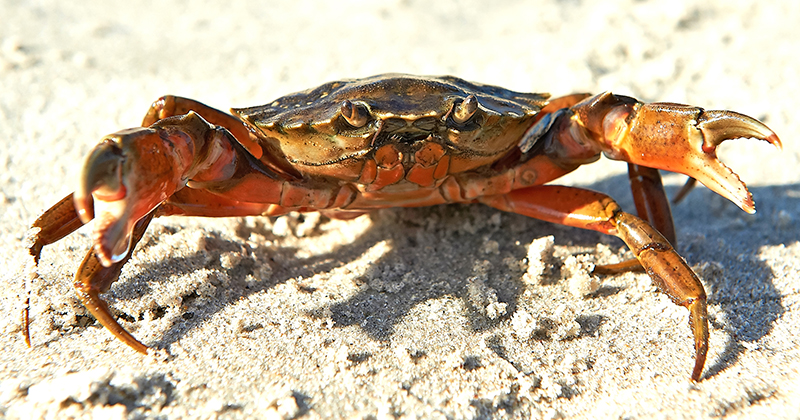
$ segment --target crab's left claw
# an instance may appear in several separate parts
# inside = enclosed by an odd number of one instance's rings
[[[782,145],[780,140],[774,132],[761,122],[748,116],[731,111],[710,110],[706,111],[700,110],[696,124],[696,129],[702,133],[703,141],[702,149],[705,154],[705,161],[710,161],[716,164],[714,170],[706,171],[699,179],[702,183],[714,191],[732,201],[745,211],[749,213],[755,213],[755,208],[752,196],[738,176],[716,158],[716,147],[726,140],[740,138],[753,138],[766,141],[780,149]]]
[[[685,174],[698,180],[712,190],[733,202],[748,213],[756,212],[752,196],[738,176],[716,157],[716,148],[725,140],[741,138],[753,138],[766,141],[780,148],[782,143],[774,132],[756,119],[730,111],[705,110],[701,108],[671,103],[642,103],[632,98],[607,92],[586,100],[572,107],[575,122],[584,128],[608,157],[636,164]]]

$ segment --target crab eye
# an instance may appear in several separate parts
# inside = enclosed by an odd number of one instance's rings
[[[342,116],[348,124],[354,128],[360,128],[367,124],[368,117],[368,113],[366,109],[363,105],[354,104],[349,100],[344,100],[341,105],[340,111]]]
[[[459,103],[455,104],[453,110],[452,117],[455,122],[459,124],[464,124],[474,115],[478,108],[478,101],[474,95],[469,95],[463,100]]]

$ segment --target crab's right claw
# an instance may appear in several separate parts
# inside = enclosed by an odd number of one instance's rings
[[[94,206],[93,195],[97,194],[105,201],[111,201],[124,198],[126,193],[122,177],[122,165],[125,159],[121,147],[110,139],[106,140],[94,147],[87,158],[82,171],[79,185],[73,198],[77,213],[83,223],[87,223],[94,218]]]
[[[130,250],[132,232],[137,221],[149,213],[182,186],[187,168],[192,163],[191,140],[176,123],[174,128],[151,127],[127,129],[108,136],[92,150],[87,159],[77,188],[73,196],[76,213],[84,223],[96,217],[93,235],[94,250],[99,261],[106,268],[126,258]]]
[[[97,216],[93,236],[96,256],[103,266],[108,267],[120,261],[128,254],[130,246],[130,233],[134,224],[138,219],[132,212],[132,205],[135,200],[135,189],[128,191],[128,185],[136,176],[136,165],[126,165],[126,161],[131,159],[129,150],[125,150],[126,137],[135,134],[141,135],[144,129],[136,129],[136,133],[128,133],[124,136],[119,133],[108,137],[91,151],[85,162],[78,186],[73,196],[75,209],[82,222],[86,223]]]
[[[128,252],[130,245],[130,239],[129,230],[130,218],[124,215],[127,211],[127,191],[123,169],[126,158],[120,145],[111,139],[106,139],[91,151],[84,165],[79,184],[73,196],[74,203],[76,212],[83,223],[87,223],[95,217],[95,196],[99,207],[98,226],[94,229],[95,235],[96,252],[101,262],[107,266],[111,263],[120,261]]]
[[[616,95],[607,92],[577,104],[573,108],[578,122],[598,140],[605,154],[611,158],[641,165],[685,174],[696,179],[717,193],[733,202],[748,213],[754,213],[755,209],[751,194],[738,176],[716,157],[716,148],[725,140],[741,138],[753,138],[766,141],[780,148],[782,143],[774,132],[756,119],[731,111],[705,110],[701,108],[671,103],[641,103],[632,98]]]

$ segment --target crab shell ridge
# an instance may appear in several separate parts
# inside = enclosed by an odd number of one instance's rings
[[[300,172],[336,177],[342,175],[342,166],[348,166],[370,157],[382,146],[390,144],[409,157],[430,142],[440,144],[453,158],[474,161],[473,167],[492,162],[516,146],[538,112],[547,104],[548,94],[521,93],[499,87],[474,83],[450,76],[430,77],[390,74],[367,78],[330,82],[315,88],[282,97],[267,105],[231,110],[251,128],[262,147],[283,157]],[[463,167],[459,170],[468,170],[472,167]]]

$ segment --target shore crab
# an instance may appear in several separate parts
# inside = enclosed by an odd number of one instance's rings
[[[780,147],[778,136],[758,120],[734,112],[710,110],[672,103],[647,103],[607,92],[594,96],[578,94],[552,99],[546,94],[521,93],[451,77],[425,77],[389,73],[369,78],[338,81],[276,99],[267,105],[235,109],[229,114],[184,97],[164,96],[153,103],[140,126],[106,136],[88,155],[76,191],[47,210],[34,224],[30,252],[37,264],[43,247],[61,239],[94,218],[93,246],[76,272],[74,286],[86,309],[112,334],[139,353],[149,349],[118,324],[101,295],[115,281],[153,217],[172,215],[216,217],[258,215],[273,216],[295,211],[318,211],[334,217],[353,217],[375,209],[475,202],[555,223],[598,231],[621,238],[637,258],[619,264],[597,267],[602,272],[644,269],[660,291],[667,294],[675,304],[688,308],[696,355],[691,380],[698,381],[704,368],[709,338],[705,288],[675,248],[675,230],[658,169],[686,174],[750,213],[755,211],[751,194],[735,174],[717,159],[715,150],[725,139],[756,138]],[[638,217],[625,211],[608,195],[580,188],[547,184],[581,165],[598,160],[601,154],[627,163]],[[26,340],[30,346],[27,309],[24,314]]]

